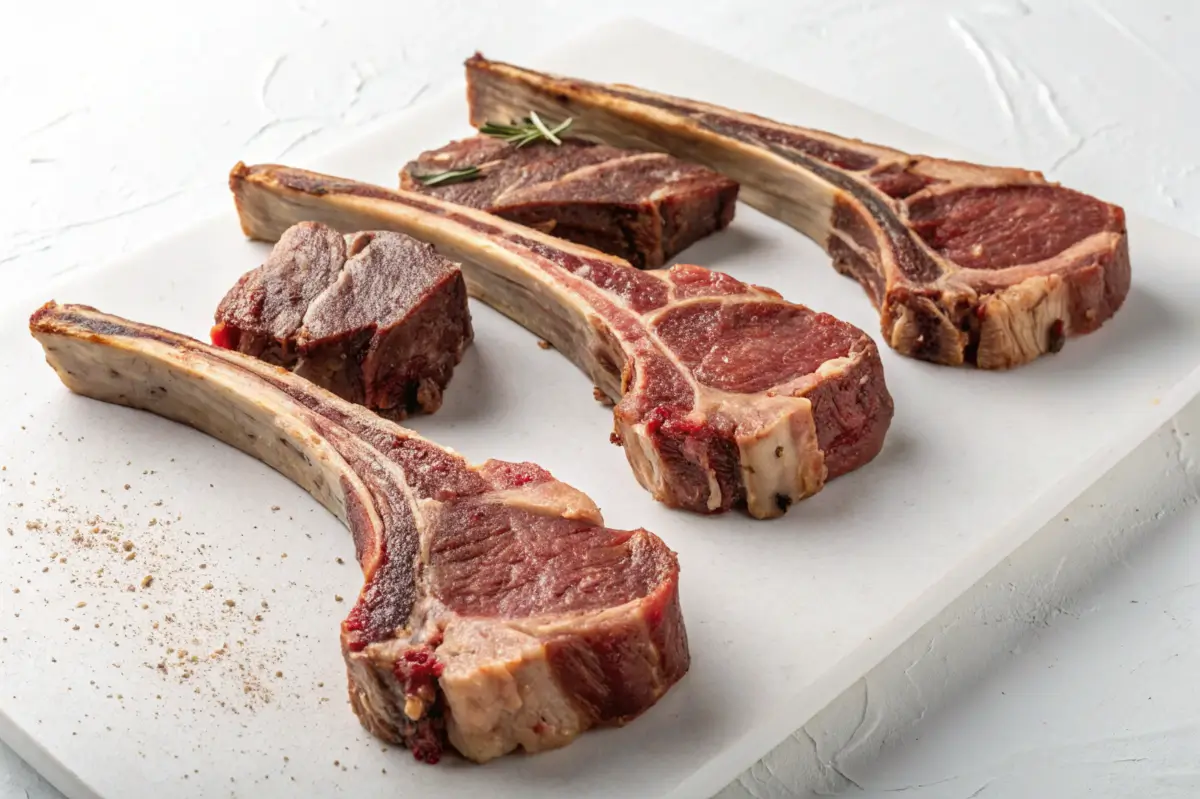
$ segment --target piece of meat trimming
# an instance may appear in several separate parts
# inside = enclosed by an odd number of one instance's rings
[[[446,201],[476,208],[621,258],[640,268],[660,267],[696,241],[728,226],[735,213],[738,183],[707,168],[660,153],[625,150],[572,138],[563,138],[560,146],[544,140],[520,147],[490,136],[475,136],[424,153],[404,167],[400,175],[400,189],[432,195]],[[478,168],[477,178],[446,184],[426,185],[422,177],[470,167]]]
[[[861,283],[880,313],[882,333],[888,344],[904,355],[949,365],[971,364],[988,369],[1010,368],[1060,350],[1068,336],[1093,332],[1119,309],[1130,287],[1130,265],[1123,209],[1048,181],[1039,172],[994,167],[911,154],[716,106],[623,85],[607,85],[550,75],[486,59],[478,53],[466,62],[471,121],[477,126],[531,113],[573,117],[572,134],[616,145],[660,150],[713,168],[739,181],[742,200],[798,229],[828,250],[838,270]]]
[[[33,314],[29,327],[64,384],[77,394],[151,412],[196,428],[264,462],[294,481],[349,527],[365,577],[365,585],[340,632],[352,707],[365,727],[381,738],[408,746],[418,759],[436,762],[447,739],[465,757],[482,763],[520,747],[532,752],[565,745],[593,725],[626,723],[653,705],[689,669],[689,652],[678,596],[678,565],[674,554],[651,532],[608,530],[592,500],[533,464],[489,460],[480,466],[280,368],[170,332],[101,313],[88,306],[47,304]]]
[[[394,232],[359,232],[346,236],[320,223],[302,222],[286,231],[263,265],[243,275],[220,302],[211,334],[214,345],[243,352],[288,369],[349,401],[361,404],[392,419],[402,419],[414,412],[434,413],[442,404],[443,393],[473,334],[466,289],[459,266],[438,255],[430,245]]]
[[[424,196],[280,166],[237,164],[229,178],[245,234],[271,242],[299,220],[317,220],[341,230],[367,228],[397,230],[434,244],[444,255],[462,263],[470,292],[554,345],[584,371],[614,403],[614,442],[621,444],[640,483],[663,503],[700,512],[717,512],[744,505],[754,518],[778,517],[794,502],[818,491],[826,480],[860,467],[878,454],[894,411],[876,346],[862,331],[835,318],[786,301],[776,293],[697,266],[682,265],[666,270],[639,271],[624,261],[473,209]]]

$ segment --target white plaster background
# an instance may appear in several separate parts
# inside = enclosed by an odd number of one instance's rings
[[[393,0],[165,3],[137,2],[77,3],[46,1],[6,6],[0,53],[0,275],[17,287],[102,263],[225,206],[225,176],[233,161],[303,160],[389,120],[424,94],[458,84],[462,59],[475,49],[512,61],[617,16],[641,17],[1007,162],[1045,170],[1059,180],[1200,235],[1200,58],[1195,51],[1200,5],[1189,0],[776,0],[569,3],[538,0],[510,3]],[[1200,706],[1187,702],[1197,663],[1194,631],[1197,540],[1185,459],[1170,451],[1181,439],[1162,433],[1136,457],[1165,457],[1164,478],[1128,496],[1129,480],[1109,479],[1098,491],[1112,503],[1117,525],[1174,524],[1146,554],[1066,605],[1070,612],[1036,614],[1009,623],[1038,630],[990,669],[987,679],[899,736],[859,748],[853,776],[826,771],[818,790],[844,789],[870,796],[971,797],[1200,796]],[[727,794],[808,795],[787,767],[794,754],[783,748]],[[55,797],[55,793],[0,744],[0,799]],[[942,698],[920,692],[907,700],[919,719]],[[1087,677],[1054,681],[1046,673],[1073,674]],[[1068,513],[1105,525],[1079,508]],[[945,693],[962,680],[939,682]],[[1157,706],[1138,697],[1159,694]]]

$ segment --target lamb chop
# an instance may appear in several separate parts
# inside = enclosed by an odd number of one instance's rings
[[[557,145],[545,139],[522,145],[488,136],[476,136],[423,153],[400,172],[400,188],[479,209],[624,259],[639,268],[660,267],[696,241],[728,226],[734,215],[738,184],[706,168],[662,154],[620,149],[566,137]]]
[[[1130,267],[1123,209],[1048,181],[1039,172],[993,167],[910,154],[719,107],[622,85],[608,85],[549,75],[476,56],[466,62],[471,121],[478,126],[536,113],[573,119],[572,134],[614,145],[660,150],[713,168],[739,181],[743,200],[803,232],[828,250],[838,271],[860,282],[879,311],[884,339],[903,355],[949,365],[971,364],[990,370],[1022,365],[1047,352],[1059,352],[1068,336],[1094,332],[1119,309],[1130,287]]]
[[[479,211],[424,196],[279,166],[235,166],[229,178],[245,234],[271,242],[299,220],[318,220],[339,230],[380,229],[400,231],[433,244],[446,256],[462,263],[470,293],[547,340],[580,367],[615,405],[613,442],[621,444],[640,483],[664,504],[700,512],[721,512],[743,504],[754,518],[778,517],[795,501],[817,492],[827,480],[864,465],[880,451],[893,411],[876,346],[862,331],[835,318],[786,301],[776,293],[697,266],[679,265],[667,270],[640,271],[621,260]]]
[[[352,707],[365,727],[380,738],[407,746],[418,759],[436,763],[447,741],[464,756],[480,763],[522,747],[530,753],[564,745],[595,724],[624,724],[652,706],[689,669],[689,652],[678,596],[678,567],[675,554],[650,532],[606,529],[594,502],[534,464],[494,461],[473,467],[458,455],[278,368],[247,356],[76,305],[50,303],[33,314],[29,326],[64,384],[77,394],[148,411],[191,426],[255,457],[296,482],[350,528],[366,582],[340,633]]]
[[[287,230],[264,264],[242,276],[219,304],[211,334],[214,345],[243,352],[289,369],[346,399],[397,420],[417,411],[433,413],[441,406],[443,393],[473,336],[466,289],[459,266],[439,256],[430,245],[394,232],[368,232],[345,236],[321,224],[304,222]]]

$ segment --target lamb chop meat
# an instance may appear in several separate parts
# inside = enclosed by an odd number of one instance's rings
[[[220,302],[211,335],[214,345],[243,352],[289,369],[346,399],[398,420],[418,411],[432,413],[441,406],[443,393],[473,336],[466,289],[459,266],[439,256],[430,245],[394,232],[367,232],[346,236],[321,224],[304,222],[288,229],[263,265],[243,275]]]
[[[726,227],[734,217],[738,183],[708,169],[664,154],[625,150],[567,137],[559,146],[544,140],[521,146],[488,136],[476,136],[424,153],[404,167],[400,175],[400,189],[428,194],[447,201],[476,208],[622,258],[639,268],[660,267],[697,240]],[[436,176],[475,167],[475,178],[456,182],[432,182]]]
[[[459,455],[263,361],[81,306],[48,303],[31,316],[30,329],[64,384],[77,394],[148,411],[191,426],[255,457],[295,481],[350,528],[366,582],[340,632],[352,707],[366,728],[383,739],[408,746],[417,758],[435,763],[447,741],[465,757],[482,763],[520,747],[532,752],[565,745],[593,725],[625,723],[649,708],[689,669],[689,651],[678,599],[678,567],[675,555],[651,532],[606,529],[594,502],[534,464],[491,461],[472,467]]]
[[[318,220],[339,230],[390,229],[433,243],[444,255],[462,263],[470,293],[547,340],[580,367],[614,404],[614,443],[622,444],[637,478],[660,502],[700,512],[717,512],[743,505],[757,519],[781,515],[793,502],[817,492],[827,479],[860,467],[879,453],[893,410],[876,346],[862,331],[835,318],[783,300],[778,294],[690,264],[642,272],[621,260],[479,211],[433,198],[279,166],[237,164],[229,178],[245,234],[272,242],[299,220]]]
[[[1127,233],[1122,208],[1047,181],[1041,173],[921,156],[702,103],[622,85],[608,85],[549,75],[476,56],[466,62],[471,123],[502,122],[535,112],[553,117],[573,117],[572,134],[614,145],[660,150],[713,168],[739,181],[743,200],[803,232],[827,249],[839,271],[860,282],[880,313],[885,341],[904,355],[948,365],[972,364],[987,369],[1011,368],[1060,349],[1068,336],[1093,332],[1119,309],[1131,285]]]

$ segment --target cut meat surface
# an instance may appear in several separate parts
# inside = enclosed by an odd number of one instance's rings
[[[900,354],[939,363],[1001,370],[1026,363],[1045,353],[1059,351],[1068,336],[1093,332],[1115,313],[1128,293],[1131,278],[1125,217],[1122,208],[1047,181],[1041,173],[915,155],[702,103],[622,85],[608,85],[549,75],[490,60],[477,54],[466,62],[472,124],[532,111],[554,117],[572,116],[574,135],[615,145],[660,150],[716,169],[740,182],[743,200],[808,235],[828,250],[838,271],[860,282],[880,312],[882,335]]]
[[[699,239],[726,227],[734,217],[738,183],[709,169],[664,154],[624,150],[571,138],[564,139],[560,147],[544,140],[520,147],[496,138],[478,135],[425,153],[404,167],[400,175],[400,189],[425,193],[447,201],[481,209],[550,234],[594,248],[623,259],[642,269],[661,266]],[[427,185],[420,178],[471,167],[480,169],[477,179],[443,185]]]
[[[465,285],[459,266],[439,256],[431,246],[395,232],[362,232],[347,236],[319,223],[301,222],[285,232],[264,265],[243,275],[220,303],[211,336],[214,345],[242,352],[291,370],[346,399],[398,420],[419,410],[431,414],[441,406],[443,394],[473,335]]]
[[[651,707],[689,668],[689,651],[678,596],[678,567],[675,555],[650,532],[608,530],[592,500],[534,464],[491,461],[473,467],[457,454],[288,373],[250,357],[79,306],[46,304],[33,315],[29,326],[64,384],[78,394],[151,412],[191,426],[248,453],[296,482],[350,527],[366,582],[341,632],[351,704],[364,726],[377,736],[409,747],[418,759],[435,763],[447,742],[469,759],[483,762],[520,748],[533,752],[565,745],[594,725],[625,723]]]
[[[434,244],[446,256],[462,262],[469,291],[555,346],[576,364],[615,405],[613,441],[622,445],[639,482],[667,505],[708,513],[743,506],[756,518],[778,517],[794,502],[820,490],[826,480],[862,466],[878,454],[894,411],[876,346],[862,331],[830,316],[785,301],[776,293],[694,265],[679,265],[667,270],[638,271],[625,261],[470,208],[433,198],[279,166],[236,165],[230,179],[245,234],[274,241],[300,219],[318,220],[342,231],[367,227],[400,231]]]

